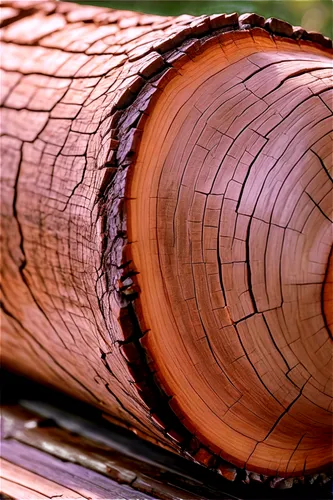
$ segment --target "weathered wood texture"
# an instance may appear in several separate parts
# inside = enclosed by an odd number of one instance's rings
[[[288,23],[251,14],[166,18],[51,1],[38,2],[2,2],[2,146],[3,358],[5,365],[96,405],[112,418],[151,440],[228,475],[227,460],[237,466],[239,475],[244,468],[267,475],[300,476],[327,468],[331,461],[332,385],[331,280],[328,265],[331,247],[332,95],[332,42],[319,34],[291,27]]]
[[[61,421],[53,408],[53,419],[43,418],[17,405],[5,405],[2,410],[1,457],[17,467],[0,469],[0,477],[5,479],[4,485],[0,485],[0,491],[13,494],[16,490],[16,500],[25,500],[27,497],[20,496],[17,484],[34,487],[35,491],[43,493],[44,481],[56,483],[58,489],[63,488],[63,499],[70,497],[68,490],[91,500],[110,500],[118,498],[129,500],[150,500],[155,497],[165,500],[196,500],[214,498],[221,500],[237,500],[240,488],[248,490],[240,481],[237,486],[203,468],[172,455],[162,450],[158,462],[151,451],[152,446],[134,437],[122,435],[122,443],[113,440],[116,436],[116,428],[107,434],[105,429],[99,429],[98,424],[83,422],[76,422],[74,414],[68,423],[75,433],[61,427]],[[272,491],[259,484],[262,490],[258,497],[265,498]],[[179,471],[179,462],[183,460],[184,473]],[[224,491],[231,488],[235,491],[231,497]],[[87,430],[96,436],[83,437]],[[22,469],[22,477],[14,470],[18,467]],[[35,480],[35,485],[26,481],[29,477]],[[127,454],[129,445],[133,454]],[[274,491],[278,496],[278,488]],[[169,469],[172,462],[173,468]]]
[[[106,470],[107,464],[113,464],[98,456],[98,447],[92,443],[83,439],[73,438],[67,433],[59,429],[39,428],[37,420],[26,414],[16,410],[3,408],[3,434],[1,442],[0,483],[0,490],[16,500],[35,500],[59,497],[65,499],[90,500],[148,500],[152,497],[136,490],[128,485],[121,484],[109,478]],[[95,465],[99,458],[103,461],[99,464],[101,471],[96,472],[89,467],[89,461]],[[79,444],[85,447],[85,453],[80,455]],[[85,459],[87,463],[83,467],[80,463]],[[93,452],[97,453],[97,457],[91,458]],[[136,481],[135,474],[132,480],[127,483]],[[33,438],[33,443],[29,443],[29,438]]]

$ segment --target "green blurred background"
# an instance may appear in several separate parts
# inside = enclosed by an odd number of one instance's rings
[[[185,0],[181,1],[169,0],[76,0],[78,3],[92,5],[150,13],[164,15],[179,15],[185,13],[195,15],[219,13],[225,12],[230,13],[236,11],[239,13],[250,12],[255,12],[266,17],[277,17],[287,21],[294,25],[300,25],[310,31],[318,31],[332,38],[333,5],[331,0],[235,0],[231,1],[211,0]]]

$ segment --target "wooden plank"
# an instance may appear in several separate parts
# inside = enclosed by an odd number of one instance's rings
[[[169,499],[182,498],[188,499],[209,497],[213,494],[221,494],[225,480],[206,471],[202,468],[185,460],[152,447],[115,427],[102,430],[96,421],[83,420],[59,408],[45,405],[45,400],[30,401],[29,387],[21,386],[19,379],[15,386],[15,396],[24,398],[41,411],[51,412],[55,420],[44,418],[17,405],[4,405],[3,410],[1,445],[1,455],[8,466],[1,469],[1,478],[7,477],[11,480],[15,470],[14,481],[19,477],[22,487],[35,487],[39,494],[47,494],[46,488],[61,489],[64,498],[72,498],[73,491],[79,498],[126,498],[151,499],[156,497]],[[38,386],[32,386],[33,398],[45,397]],[[222,498],[236,498],[225,493]],[[7,474],[9,466],[12,474]],[[6,380],[13,380],[7,376]],[[13,489],[7,488],[12,493]]]

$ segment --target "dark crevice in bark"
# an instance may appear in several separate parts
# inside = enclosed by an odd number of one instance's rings
[[[324,299],[325,285],[327,281],[328,275],[330,271],[330,262],[332,262],[333,256],[333,247],[332,247],[329,255],[325,273],[323,284],[321,290],[321,305],[322,315],[326,329],[328,333],[330,338],[333,340],[333,333],[328,323],[326,315],[324,309]]]

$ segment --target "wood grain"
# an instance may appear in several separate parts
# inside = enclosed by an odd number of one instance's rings
[[[332,388],[331,275],[328,269],[331,249],[332,91],[332,42],[321,35],[308,33],[279,20],[235,15],[167,18],[52,1],[44,2],[3,2],[1,114],[2,202],[3,363],[7,366],[91,403],[146,438],[222,472],[231,461],[240,475],[243,468],[269,476],[301,476],[326,469],[331,461]]]
[[[16,404],[2,405],[2,416],[1,457],[24,471],[20,482],[19,470],[14,480],[24,484],[25,471],[32,473],[37,484],[41,483],[39,492],[43,492],[43,479],[56,483],[57,487],[64,487],[63,496],[74,491],[85,498],[109,500],[119,498],[125,499],[150,500],[157,498],[165,500],[194,500],[216,498],[227,500],[242,498],[248,488],[239,481],[235,484],[212,472],[173,454],[160,449],[114,426],[109,427],[99,419],[94,421],[65,410],[53,406],[52,396],[46,408],[52,414],[52,418],[45,418]],[[30,403],[37,406],[36,411],[45,411],[45,405],[39,400],[40,394],[38,386],[34,386],[30,397],[35,398]],[[271,491],[267,485],[258,485],[258,498],[266,498]],[[17,388],[14,395],[29,401],[29,394]],[[5,468],[0,471],[0,476],[9,477]],[[318,481],[317,487],[324,491]],[[19,495],[16,500],[24,500]]]

